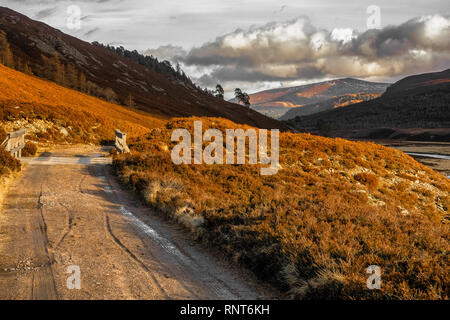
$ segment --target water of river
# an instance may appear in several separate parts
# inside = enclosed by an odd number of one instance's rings
[[[450,160],[450,155],[435,154],[425,153],[417,153],[407,152],[405,153],[411,156],[420,157],[432,158],[437,159]],[[446,177],[450,179],[450,175]]]
[[[448,155],[435,154],[421,153],[415,153],[407,152],[405,153],[412,156],[425,157],[439,159],[441,159],[450,160],[450,156]]]

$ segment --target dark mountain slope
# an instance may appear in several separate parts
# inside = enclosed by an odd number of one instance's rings
[[[247,108],[211,97],[198,89],[171,76],[157,73],[128,59],[119,56],[104,48],[90,44],[68,35],[43,23],[35,21],[8,8],[0,7],[0,41],[3,33],[3,41],[7,42],[13,57],[10,67],[42,77],[71,88],[100,97],[108,101],[140,109],[156,116],[163,118],[190,116],[206,116],[223,117],[238,123],[244,123],[258,127],[287,129],[284,125]]]
[[[290,124],[302,129],[313,130],[317,127],[319,121],[327,124],[333,130],[358,129],[385,128],[450,128],[450,83],[449,70],[443,72],[418,75],[406,78],[392,85],[382,97],[369,101],[356,104],[350,106],[303,117],[298,117],[289,121]]]
[[[440,72],[422,74],[409,76],[397,82],[391,86],[386,90],[385,96],[389,96],[411,94],[409,93],[415,94],[432,90],[436,90],[440,88],[445,89],[449,87],[450,79],[450,69]]]

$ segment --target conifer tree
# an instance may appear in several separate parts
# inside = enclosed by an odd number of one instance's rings
[[[130,93],[127,98],[127,106],[130,108],[134,108],[136,106],[134,100],[133,96]]]
[[[5,33],[1,31],[0,32],[0,63],[8,67],[14,67],[14,61],[13,54],[11,50]]]

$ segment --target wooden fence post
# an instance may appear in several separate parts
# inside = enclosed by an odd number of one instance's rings
[[[115,146],[118,152],[121,153],[130,153],[130,151],[126,141],[126,138],[127,134],[120,131],[121,130],[116,129],[115,131],[116,137]]]
[[[11,153],[14,157],[19,158],[20,158],[22,154],[22,150],[25,146],[25,135],[26,131],[25,129],[21,129],[13,132],[9,132],[7,138],[2,142],[1,146],[4,147],[6,151]]]

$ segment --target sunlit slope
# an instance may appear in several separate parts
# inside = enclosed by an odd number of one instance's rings
[[[42,135],[49,140],[56,140],[96,142],[106,139],[112,139],[116,128],[127,132],[130,136],[143,134],[153,128],[162,124],[163,120],[148,115],[142,112],[128,109],[60,86],[0,65],[0,120],[6,128],[15,127],[27,127],[30,134]]]
[[[174,165],[171,159],[171,151],[175,143],[171,141],[171,132],[177,128],[185,128],[193,132],[193,119],[176,119],[142,137],[129,140],[133,154],[116,156],[114,167],[118,175],[140,193],[148,203],[192,230],[196,236],[227,253],[233,260],[249,267],[262,279],[276,285],[292,298],[395,299],[427,299],[448,298],[449,280],[448,270],[450,183],[446,177],[417,162],[403,152],[371,143],[360,143],[305,134],[280,133],[280,171],[274,176],[261,176],[257,165]],[[366,268],[371,265],[378,265],[383,270],[382,290],[368,290]],[[229,121],[215,118],[201,118],[204,130],[215,127],[221,131],[241,127]]]
[[[216,98],[196,87],[178,80],[173,75],[165,74],[151,70],[131,59],[125,58],[107,49],[86,42],[64,33],[41,22],[29,18],[13,10],[0,6],[0,28],[6,35],[13,57],[27,63],[32,72],[39,77],[52,80],[58,83],[66,83],[68,87],[77,88],[76,82],[90,84],[87,91],[108,101],[120,101],[122,105],[130,106],[129,99],[130,95],[138,108],[153,115],[166,118],[176,117],[203,116],[223,117],[238,123],[244,123],[263,128],[278,128],[284,130],[290,130],[284,124],[245,107]],[[85,75],[85,81],[78,81],[71,79],[70,74]],[[68,77],[57,71],[63,67],[67,70],[71,70]]]
[[[256,93],[250,95],[250,101],[254,109],[279,119],[286,120],[294,118],[298,116],[304,116],[324,111],[331,110],[337,107],[342,107],[354,103],[370,100],[382,94],[388,86],[388,84],[363,81],[358,79],[346,78],[287,88],[275,89],[268,90]]]

